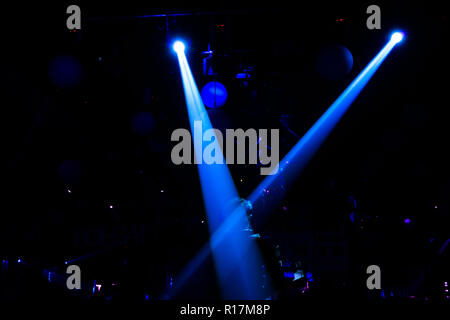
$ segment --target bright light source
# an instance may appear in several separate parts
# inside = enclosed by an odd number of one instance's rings
[[[183,42],[179,41],[175,41],[173,45],[173,48],[175,52],[179,53],[184,51],[185,50],[185,46]]]
[[[398,43],[402,41],[404,36],[405,35],[401,32],[394,32],[391,37],[391,41],[395,42],[393,43]]]

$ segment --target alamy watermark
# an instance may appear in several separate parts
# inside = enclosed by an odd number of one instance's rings
[[[366,285],[369,290],[380,289],[381,289],[381,270],[379,266],[377,265],[371,265],[367,267],[366,272],[366,273],[371,275],[367,278]]]
[[[66,25],[69,30],[77,30],[81,29],[81,10],[79,6],[77,5],[71,5],[67,7],[66,12],[66,13],[71,15],[66,19]]]
[[[67,267],[66,273],[70,275],[67,279],[66,281],[66,285],[69,290],[77,289],[77,290],[81,289],[81,270],[79,266],[77,265],[71,265]]]
[[[224,159],[226,164],[257,164],[258,162],[263,165],[260,169],[261,175],[272,175],[278,173],[279,155],[279,129],[261,129],[257,130],[250,128],[245,131],[242,129],[226,129],[225,140],[221,131],[213,128],[203,131],[202,126],[202,121],[194,121],[193,138],[187,129],[181,128],[174,130],[171,136],[171,141],[179,141],[172,149],[171,156],[172,162],[177,165],[184,164],[224,164]],[[224,145],[224,141],[226,145],[225,160],[223,155]],[[268,131],[270,131],[270,148],[268,145]],[[195,152],[192,160],[192,140]]]

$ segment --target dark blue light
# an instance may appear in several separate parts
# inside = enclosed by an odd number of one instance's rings
[[[83,72],[81,63],[74,57],[70,55],[62,55],[55,58],[50,62],[48,70],[49,77],[54,85],[60,88],[70,88],[76,86],[81,80]]]
[[[286,278],[294,278],[294,273],[292,272],[284,272],[285,279]]]
[[[150,134],[154,128],[156,122],[153,116],[148,112],[140,112],[136,114],[135,114],[132,119],[132,129],[135,134],[139,136],[146,136]]]

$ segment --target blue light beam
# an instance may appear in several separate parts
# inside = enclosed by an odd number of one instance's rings
[[[273,175],[268,175],[256,189],[251,194],[248,199],[253,204],[259,201],[264,193],[264,189],[268,190],[282,178],[285,185],[295,179],[296,177],[306,165],[361,91],[397,43],[401,42],[404,38],[404,34],[400,32],[394,32],[389,41],[365,68],[352,82],[291,150],[279,163],[279,170],[277,174]],[[188,264],[180,275],[179,280],[181,285],[192,276],[195,271],[206,259],[210,253],[210,249],[215,250],[224,240],[228,229],[232,229],[239,221],[239,214],[236,210],[227,219],[212,235],[209,244],[205,244],[196,255]],[[267,211],[273,206],[258,206],[258,212],[253,212],[253,216],[262,215]]]
[[[244,230],[249,225],[245,210],[240,204],[239,197],[228,168],[223,160],[221,164],[217,163],[207,164],[199,160],[198,169],[210,233],[212,236],[233,212],[233,224],[221,232],[221,242],[215,242],[211,248],[223,299],[265,299],[264,292],[261,287],[260,274],[262,260],[256,244]],[[209,129],[213,129],[185,55],[180,45],[175,46],[177,54],[191,129],[191,131],[200,130],[204,132]],[[194,153],[196,159],[203,159],[203,147],[201,141],[195,141],[194,133]],[[217,138],[214,134],[211,143],[217,143]],[[223,159],[223,155],[220,148],[215,148],[221,152],[219,156]],[[195,121],[201,121],[201,126],[195,125]]]
[[[282,183],[285,187],[291,183],[308,163],[345,113],[391,51],[403,38],[403,33],[399,32],[392,33],[390,40],[364,69],[351,83],[326,111],[306,133],[299,141],[279,163],[279,169],[277,173],[273,175],[268,175],[257,188],[253,191],[248,200],[254,203],[261,199],[261,195],[272,186]],[[268,210],[270,206],[265,203],[264,208]]]

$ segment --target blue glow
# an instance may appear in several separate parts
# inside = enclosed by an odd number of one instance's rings
[[[184,52],[185,48],[185,46],[183,42],[181,41],[175,41],[173,45],[173,49],[177,54],[180,53]]]
[[[292,272],[284,272],[284,277],[287,278],[294,278],[294,273]]]
[[[245,209],[240,204],[239,197],[227,166],[223,164],[211,164],[199,163],[198,168],[205,207],[208,217],[208,224],[211,235],[215,235],[220,226],[231,217],[233,224],[228,228],[220,228],[219,236],[213,236],[211,240],[213,257],[222,294],[223,299],[260,299],[264,298],[259,279],[259,270],[262,263],[260,255],[255,243],[244,230],[248,223]],[[212,128],[211,123],[192,74],[187,60],[184,51],[177,50],[177,54],[191,129],[192,133],[199,128],[194,125],[194,121],[201,121],[202,132]],[[194,266],[176,279],[178,285],[190,277],[191,273],[198,266],[193,260]],[[194,150],[196,159],[203,159],[203,147],[194,140]],[[219,155],[223,160],[223,154]],[[201,263],[203,259],[197,261]]]
[[[344,46],[335,44],[323,48],[318,54],[316,61],[316,69],[320,75],[326,79],[331,80],[341,80],[345,78],[351,71],[353,66],[353,57],[350,51]]]
[[[222,107],[225,103],[228,95],[226,87],[222,84],[216,81],[213,81],[208,83],[202,88],[201,93],[202,100],[205,105],[210,108]]]
[[[236,75],[236,79],[246,79],[251,77],[252,76],[248,73],[239,73]]]
[[[18,259],[17,262],[20,263],[21,263],[21,259]]]
[[[335,126],[379,67],[398,42],[398,36],[394,36],[381,50],[364,69],[350,84],[300,140],[280,162],[278,173],[267,176],[248,198],[256,209],[256,207],[260,210],[252,214],[260,216],[264,214],[264,211],[269,211],[275,204],[273,200],[270,206],[267,202],[260,206],[256,205],[262,196],[272,185],[283,184],[283,188],[287,188],[287,185],[293,181],[307,164]],[[212,250],[213,252],[222,246],[229,229],[235,229],[236,225],[241,222],[239,210],[235,210],[214,232],[211,237],[209,244],[204,245],[197,255],[193,258],[184,270],[182,276],[186,278],[193,274],[196,268],[200,266]]]

